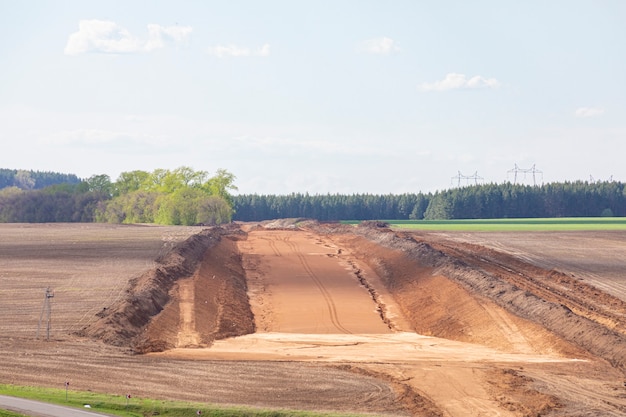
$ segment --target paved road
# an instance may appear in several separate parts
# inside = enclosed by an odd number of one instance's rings
[[[106,414],[102,414],[91,411],[56,405],[32,400],[0,395],[0,409],[4,409],[34,417],[95,417],[110,416]]]

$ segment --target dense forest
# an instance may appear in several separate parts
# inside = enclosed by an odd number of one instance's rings
[[[279,218],[304,217],[326,221],[345,220],[388,220],[411,219],[416,220],[514,218],[626,216],[626,198],[624,184],[620,182],[579,182],[551,183],[539,186],[516,185],[510,183],[478,185],[455,188],[434,193],[373,195],[365,194],[343,195],[336,194],[320,195],[297,194],[283,195],[242,195],[234,197],[235,220],[247,221]]]
[[[87,179],[79,179],[73,175],[0,169],[0,222],[97,222],[179,224],[183,225],[228,223],[233,220],[244,221],[258,221],[282,218],[310,218],[322,221],[355,220],[389,220],[412,219],[416,220],[566,217],[626,216],[626,188],[622,182],[564,182],[533,186],[508,183],[477,185],[449,189],[434,193],[376,194],[315,194],[261,195],[255,194],[233,195],[235,176],[222,168],[213,177],[204,171],[196,171],[186,166],[174,170],[134,171],[122,173],[115,182],[106,175],[95,175]]]

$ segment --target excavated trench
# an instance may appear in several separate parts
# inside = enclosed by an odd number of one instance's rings
[[[624,368],[626,361],[626,339],[623,315],[613,312],[617,306],[626,310],[623,302],[606,295],[590,297],[599,291],[579,283],[575,295],[563,289],[563,285],[573,285],[565,275],[542,269],[493,250],[443,242],[429,242],[415,235],[398,233],[376,224],[357,227],[305,222],[297,225],[310,232],[320,234],[349,249],[358,260],[370,266],[381,278],[414,331],[423,334],[498,347],[514,348],[522,343],[517,338],[534,345],[536,350],[583,357],[590,354],[605,359],[618,368]],[[178,347],[205,347],[217,340],[255,332],[255,322],[250,305],[246,277],[236,242],[247,236],[238,225],[231,225],[225,228],[209,228],[191,237],[157,260],[157,266],[129,282],[126,297],[101,311],[97,320],[80,331],[81,335],[97,338],[110,344],[129,347],[136,353],[158,352]],[[376,291],[361,278],[361,282],[376,303]],[[385,321],[384,305],[378,304],[381,317]],[[359,268],[352,264],[355,275],[359,277]]]

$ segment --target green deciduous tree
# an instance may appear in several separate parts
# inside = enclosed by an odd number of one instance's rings
[[[114,187],[109,176],[105,174],[99,175],[94,175],[90,177],[84,181],[88,186],[88,191],[90,192],[101,193],[107,195],[112,195]]]
[[[117,179],[114,185],[114,195],[118,196],[124,194],[130,193],[136,191],[146,188],[146,185],[150,176],[149,172],[138,170],[127,172],[121,173]]]
[[[139,222],[153,222],[161,224],[188,225],[199,224],[220,224],[232,221],[233,205],[229,191],[236,189],[234,182],[235,176],[221,168],[214,177],[209,177],[207,171],[196,171],[189,167],[183,166],[173,170],[157,169],[150,173],[143,171],[133,171],[120,174],[118,181],[114,184],[115,198],[106,204],[99,207],[97,217],[100,221],[134,223]]]
[[[216,175],[210,178],[203,184],[202,188],[206,190],[209,194],[221,197],[233,208],[233,202],[230,191],[236,191],[238,188],[234,184],[236,177],[231,173],[224,169],[218,169]]]

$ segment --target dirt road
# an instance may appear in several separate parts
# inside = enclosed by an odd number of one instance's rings
[[[360,282],[356,273],[359,269],[350,258],[331,242],[309,233],[295,233],[287,231],[254,231],[249,233],[247,240],[239,242],[239,249],[242,255],[258,331],[269,332],[330,334],[389,333],[392,329],[383,320],[380,309],[368,291]]]

